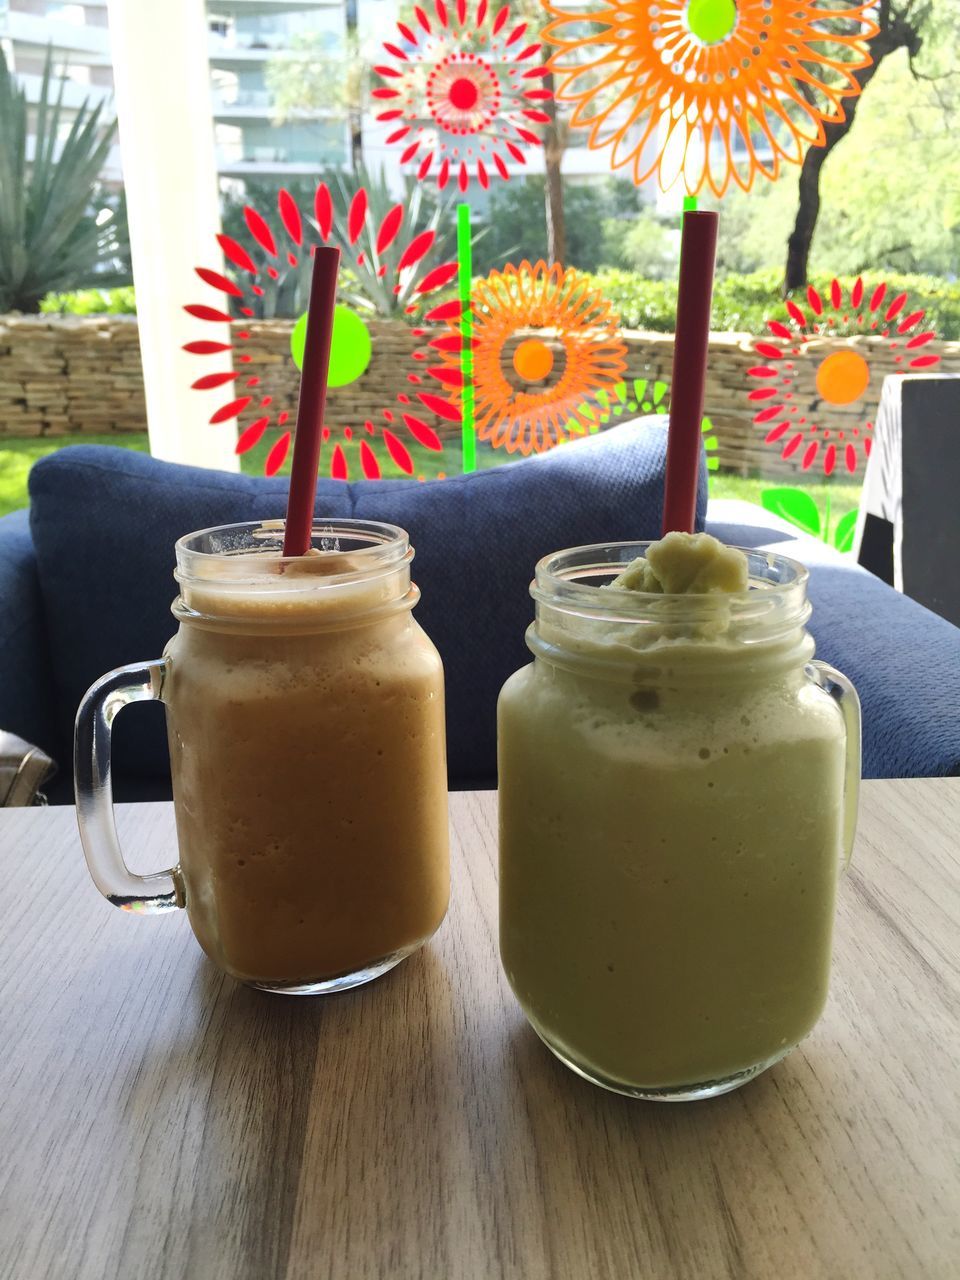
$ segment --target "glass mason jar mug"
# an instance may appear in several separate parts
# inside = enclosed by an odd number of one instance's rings
[[[736,1087],[779,1060],[814,1027],[826,1000],[837,879],[852,849],[860,771],[860,720],[857,696],[848,679],[813,657],[804,567],[781,556],[747,551],[751,590],[733,595],[654,595],[603,586],[650,544],[636,543],[568,549],[540,561],[532,588],[537,616],[526,637],[535,660],[506,681],[498,706],[500,837],[500,947],[507,978],[534,1029],[561,1060],[592,1082],[631,1096],[672,1099],[709,1097]]]
[[[188,535],[176,544],[178,596],[172,608],[180,626],[160,660],[124,667],[105,676],[86,694],[77,716],[75,766],[78,815],[85,856],[98,888],[113,904],[142,912],[186,907],[195,937],[215,964],[237,979],[266,990],[302,994],[341,990],[375,978],[416,949],[440,926],[449,900],[449,863],[442,665],[437,651],[411,615],[420,593],[409,579],[413,551],[403,529],[354,519],[313,524],[311,553],[302,557],[282,557],[283,521],[224,526]],[[114,824],[110,779],[110,734],[113,717],[129,702],[158,698],[165,704],[180,862],[166,872],[140,877],[125,867]]]

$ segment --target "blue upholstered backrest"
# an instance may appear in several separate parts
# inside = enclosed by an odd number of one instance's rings
[[[838,668],[855,683],[862,705],[863,776],[867,778],[940,776],[960,772],[960,630],[858,566],[852,555],[843,555],[816,538],[806,537],[751,503],[712,501],[707,530],[723,541],[747,547],[761,547],[798,560],[810,570],[808,595],[813,611],[808,627],[816,642],[816,656]]]
[[[440,482],[388,481],[350,483],[320,480],[316,506],[318,516],[380,519],[405,527],[415,548],[414,577],[423,594],[416,615],[442,654],[446,673],[449,773],[456,784],[490,782],[495,773],[495,703],[503,679],[529,659],[523,636],[534,610],[527,591],[537,559],[554,550],[586,543],[656,537],[660,533],[666,436],[665,419],[646,417],[524,461]],[[59,749],[65,755],[77,702],[90,683],[111,667],[158,656],[176,626],[168,608],[175,595],[173,543],[185,533],[208,526],[282,516],[288,482],[183,467],[120,449],[78,445],[37,462],[30,476],[31,521],[56,682]],[[142,777],[162,776],[167,767],[161,708],[137,707],[119,719],[114,753],[118,771]],[[697,527],[702,527],[706,498],[706,472],[701,469]]]

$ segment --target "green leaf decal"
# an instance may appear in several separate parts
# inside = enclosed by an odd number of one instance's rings
[[[719,448],[719,440],[713,433],[713,423],[709,416],[704,416],[701,425],[701,432],[704,438],[704,448],[708,455],[706,464],[708,471],[717,471],[720,465],[718,457],[712,456]]]
[[[774,514],[787,520],[804,531],[818,537],[821,530],[820,513],[814,500],[802,489],[794,487],[779,487],[765,490],[761,493],[761,501],[764,508]]]
[[[836,548],[843,553],[852,551],[858,511],[854,509],[841,518],[836,527],[834,538]]]

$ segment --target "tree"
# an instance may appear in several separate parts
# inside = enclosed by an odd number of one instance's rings
[[[604,265],[625,265],[623,243],[637,213],[637,197],[634,185],[624,179],[607,178],[590,184],[570,184],[565,187],[564,206],[569,219],[566,251],[562,264],[591,272]],[[544,246],[547,240],[545,178],[539,174],[501,184],[492,191],[490,205],[474,262],[475,273],[485,274],[509,261],[518,262],[524,259],[534,262],[544,257]]]
[[[543,140],[545,173],[545,210],[548,262],[565,264],[567,259],[567,239],[562,172],[562,160],[564,148],[564,129],[558,118],[558,109],[556,99],[552,96],[544,104],[545,113],[550,117],[549,122],[544,128]],[[544,87],[553,93],[555,77],[551,74],[544,79]]]
[[[917,78],[911,73],[905,51],[886,59],[859,114],[854,140],[838,150],[822,177],[822,207],[810,269],[855,274],[874,269],[954,277],[960,274],[960,155],[955,144],[959,84]],[[929,44],[923,54],[928,62]]]
[[[543,86],[552,96],[541,104],[550,121],[543,127],[544,171],[544,204],[548,262],[567,265],[568,247],[562,172],[562,160],[569,132],[554,95],[555,79],[552,73],[543,78]],[[539,0],[514,0],[512,7],[517,15],[527,24],[527,38],[539,42],[548,17]],[[541,49],[541,57],[545,60],[551,51],[545,47]]]
[[[562,161],[570,139],[569,108],[555,98],[556,78],[551,71],[543,80],[543,86],[550,91],[551,97],[541,105],[550,119],[543,129],[545,180],[544,190],[548,261],[568,265],[580,265],[574,246],[578,237],[572,228],[575,219],[566,217],[576,187],[565,187],[562,178]],[[512,8],[527,24],[526,39],[542,41],[542,32],[553,16],[545,10],[541,0],[513,0]],[[616,96],[616,87],[606,83],[594,72],[589,76],[599,98],[611,99]],[[543,44],[540,56],[546,64],[554,50]],[[613,177],[613,181],[624,185],[623,180]],[[599,240],[595,252],[601,251]]]
[[[604,224],[606,244],[609,248],[605,259],[612,264],[624,267],[640,275],[647,280],[676,281],[679,264],[679,233],[660,218],[647,206],[635,211],[628,225],[619,219],[606,219]]]
[[[955,55],[936,31],[928,31],[923,51],[924,75],[918,75],[905,49],[885,58],[859,108],[856,127],[821,172],[821,205],[808,266],[809,279],[864,273],[906,273],[953,278],[960,276],[960,153],[955,142],[960,111],[960,71],[944,75]],[[702,199],[702,207],[720,209],[721,226],[717,258],[717,276],[761,270],[776,273],[777,293],[783,290],[784,243],[797,214],[795,167],[785,166],[776,182],[758,181],[749,193],[729,190],[720,202],[712,197]]]
[[[852,73],[860,87],[860,95],[844,100],[844,115],[841,120],[824,124],[825,141],[822,145],[809,148],[802,163],[798,186],[798,205],[793,229],[788,239],[783,289],[785,293],[807,284],[810,253],[821,205],[821,175],[829,155],[851,130],[866,87],[875,76],[884,59],[901,49],[906,49],[912,70],[916,73],[914,63],[924,42],[924,31],[931,19],[933,10],[932,0],[878,0],[875,15],[879,30],[869,44],[872,62]]]
[[[85,100],[67,127],[63,109],[64,80],[53,96],[52,50],[47,54],[35,118],[33,160],[27,160],[27,97],[9,70],[0,45],[0,313],[12,309],[36,313],[44,296],[50,292],[127,283],[130,277],[123,269],[126,238],[125,219],[99,199],[99,175],[115,136],[116,124],[103,125],[101,118],[102,105],[91,108]],[[66,127],[68,135],[61,141],[60,134]]]
[[[265,80],[274,96],[274,118],[278,124],[302,117],[303,113],[321,105],[342,110],[346,117],[349,129],[351,167],[357,171],[363,164],[362,117],[366,91],[367,70],[356,27],[356,4],[348,0],[346,36],[341,39],[327,32],[310,32],[297,35],[291,42],[291,49],[270,59],[266,67]]]

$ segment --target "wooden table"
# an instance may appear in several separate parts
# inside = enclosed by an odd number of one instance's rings
[[[960,780],[866,783],[856,868],[843,885],[832,991],[827,1013],[803,1048],[743,1090],[710,1102],[677,1105],[637,1103],[593,1088],[555,1062],[528,1028],[500,972],[496,950],[495,795],[453,795],[454,897],[449,917],[434,943],[395,972],[359,992],[313,1000],[266,996],[225,979],[201,956],[184,916],[134,917],[109,908],[86,877],[71,809],[0,813],[4,922],[0,939],[0,1274],[4,1279],[363,1280],[368,1277],[438,1280],[711,1280],[715,1279],[955,1280],[960,1274],[958,967]],[[121,808],[121,832],[147,868],[170,864],[174,837],[169,805]]]

